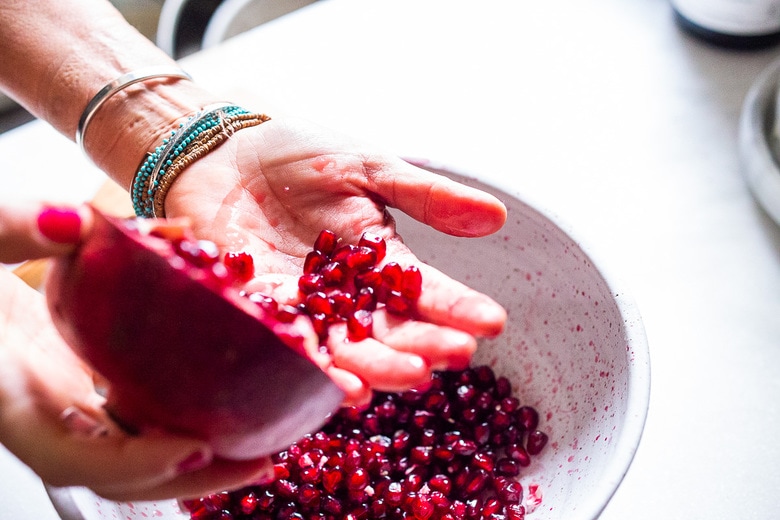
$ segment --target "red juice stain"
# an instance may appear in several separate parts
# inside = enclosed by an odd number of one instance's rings
[[[313,159],[311,164],[314,169],[322,173],[326,167],[332,163],[332,161],[325,157],[317,157]]]

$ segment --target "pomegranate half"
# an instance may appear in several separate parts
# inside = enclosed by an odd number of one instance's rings
[[[54,324],[72,348],[109,382],[107,409],[129,431],[155,427],[208,440],[218,456],[231,459],[250,459],[274,453],[322,426],[344,397],[330,378],[303,354],[318,339],[307,316],[298,316],[288,323],[278,321],[210,269],[198,267],[178,256],[171,241],[143,231],[144,221],[109,217],[95,210],[95,231],[73,254],[54,260],[45,289]]]

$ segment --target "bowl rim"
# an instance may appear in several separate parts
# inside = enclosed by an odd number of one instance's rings
[[[615,270],[580,233],[536,196],[524,193],[502,181],[487,179],[444,163],[426,159],[404,157],[404,161],[432,172],[455,176],[474,181],[507,194],[525,204],[529,209],[545,218],[572,239],[604,281],[613,296],[624,325],[626,345],[631,347],[629,362],[631,366],[627,388],[626,409],[630,411],[619,435],[610,461],[606,465],[604,475],[596,485],[586,501],[576,507],[576,514],[567,516],[567,520],[596,520],[607,506],[618,489],[629,469],[641,442],[649,408],[651,383],[650,353],[645,329],[637,304],[625,287],[624,283]],[[85,520],[70,492],[70,488],[57,488],[44,483],[44,487],[56,510],[63,520]]]
[[[457,175],[495,189],[515,198],[546,219],[572,239],[604,281],[614,298],[624,326],[626,345],[631,347],[629,362],[631,366],[627,387],[626,410],[633,412],[628,414],[615,446],[611,460],[607,463],[604,475],[586,501],[576,508],[577,514],[567,516],[567,520],[596,520],[611,501],[631,466],[642,439],[650,404],[651,378],[650,351],[645,328],[637,303],[626,289],[625,283],[615,267],[596,250],[591,241],[535,195],[523,192],[501,180],[483,178],[469,171],[455,168],[448,164],[427,159],[407,158],[407,162],[431,171]]]
[[[744,99],[739,120],[738,151],[741,171],[754,198],[776,224],[780,225],[780,166],[769,142],[769,135],[777,136],[780,124],[772,120],[772,126],[767,128],[769,116],[776,117],[778,98],[778,85],[780,81],[780,58],[767,66],[757,77],[749,89]]]

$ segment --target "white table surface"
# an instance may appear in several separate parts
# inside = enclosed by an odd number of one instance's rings
[[[652,403],[643,440],[627,477],[602,516],[603,520],[779,518],[780,493],[780,230],[754,202],[740,174],[737,153],[737,124],[744,95],[759,72],[780,56],[780,48],[757,52],[731,52],[708,47],[679,33],[665,0],[546,0],[541,2],[432,0],[325,0],[184,61],[197,79],[237,101],[271,114],[294,113],[368,140],[401,155],[434,159],[487,179],[508,179],[519,193],[531,194],[572,226],[620,275],[642,311],[652,353]],[[0,137],[0,183],[3,195],[87,200],[102,179],[69,142],[38,122]],[[0,451],[0,518],[56,519],[37,479],[9,455]]]

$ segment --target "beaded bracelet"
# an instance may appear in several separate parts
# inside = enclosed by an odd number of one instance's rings
[[[169,138],[163,140],[163,144],[150,153],[140,167],[134,179],[131,189],[131,197],[136,215],[143,217],[165,217],[164,203],[168,190],[181,172],[188,166],[220,145],[238,130],[258,125],[271,119],[267,115],[251,113],[238,106],[222,104],[206,107],[181,124],[178,130],[172,132]]]

